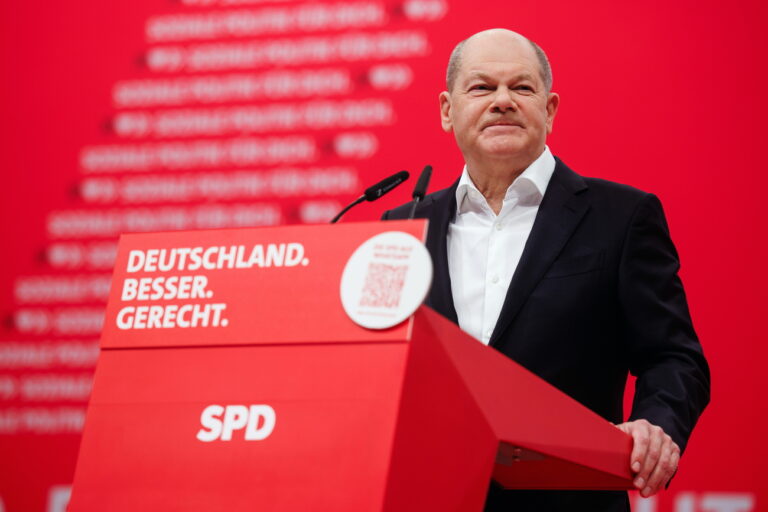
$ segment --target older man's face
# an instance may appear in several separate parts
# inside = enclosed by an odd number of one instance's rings
[[[455,133],[457,143],[469,165],[477,167],[486,164],[503,164],[518,172],[532,163],[543,151],[546,139],[551,130],[559,99],[556,94],[547,93],[534,50],[527,41],[512,33],[483,33],[467,41],[462,54],[461,66],[452,91],[441,93],[441,117],[444,130]]]

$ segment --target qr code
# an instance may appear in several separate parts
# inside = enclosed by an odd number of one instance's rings
[[[397,308],[399,304],[402,290],[404,285],[406,272],[409,266],[405,265],[391,265],[379,263],[370,263],[369,266],[360,302],[360,306],[383,308]]]

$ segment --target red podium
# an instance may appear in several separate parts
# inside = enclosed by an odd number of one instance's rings
[[[349,257],[363,242],[384,231],[402,231],[424,239],[426,221],[395,222],[123,235],[120,242],[97,366],[69,511],[347,511],[481,511],[491,477],[508,488],[549,489],[631,489],[629,465],[631,439],[608,422],[494,350],[471,338],[425,306],[396,327],[377,331],[360,328],[344,312],[339,296],[340,276]]]

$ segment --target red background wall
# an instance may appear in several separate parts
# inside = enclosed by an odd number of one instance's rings
[[[363,127],[302,130],[299,134],[313,138],[322,152],[313,164],[354,168],[362,188],[403,167],[416,174],[426,162],[435,166],[431,190],[449,185],[461,171],[461,155],[439,125],[437,95],[443,88],[445,62],[453,44],[478,30],[499,26],[512,28],[538,42],[549,53],[561,106],[549,145],[570,167],[583,174],[624,182],[657,194],[662,199],[682,263],[682,272],[694,321],[712,368],[712,401],[694,434],[672,487],[653,501],[638,502],[635,510],[687,512],[709,510],[764,510],[768,492],[759,462],[768,458],[761,427],[767,418],[762,379],[768,353],[762,322],[766,276],[760,264],[766,249],[763,195],[768,183],[760,154],[767,111],[764,26],[768,9],[763,2],[563,2],[427,2],[436,12],[434,20],[404,16],[401,2],[383,1],[388,20],[382,26],[358,28],[365,33],[393,30],[419,30],[429,39],[429,50],[418,56],[302,65],[286,64],[285,69],[335,67],[349,70],[355,81],[348,98],[381,98],[390,102],[396,118],[392,123]],[[119,210],[127,205],[87,203],[77,190],[90,175],[79,167],[80,152],[92,145],[150,143],[154,138],[121,139],[108,126],[119,109],[112,102],[112,88],[118,80],[194,76],[200,73],[156,73],[148,70],[142,57],[151,46],[144,33],[148,18],[166,13],[198,13],[297,5],[293,2],[198,6],[162,0],[107,2],[84,0],[76,3],[25,2],[0,4],[0,164],[4,185],[0,189],[0,238],[3,242],[0,287],[0,501],[7,511],[45,510],[51,504],[51,488],[71,483],[79,437],[76,428],[44,431],[12,419],[29,410],[83,410],[85,398],[24,394],[22,387],[32,377],[87,378],[93,365],[30,365],[12,358],[7,347],[50,347],[73,342],[90,346],[99,336],[92,328],[63,332],[47,327],[19,327],[24,312],[51,313],[85,307],[97,311],[103,304],[95,294],[68,301],[23,298],[18,287],[36,276],[84,279],[110,271],[82,266],[55,266],[45,257],[56,243],[87,244],[113,240],[109,237],[56,237],[47,226],[54,212]],[[278,208],[285,223],[301,222],[301,206],[309,200],[345,204],[355,193],[330,193],[221,200],[222,205],[262,203]],[[413,72],[413,80],[404,90],[375,90],[364,78],[376,63],[401,63]],[[339,131],[371,133],[378,141],[378,152],[366,158],[350,159],[328,149]],[[407,185],[376,204],[365,204],[346,216],[346,221],[376,219],[384,209],[406,201],[411,187]],[[290,91],[276,103],[290,105],[312,100],[312,92]],[[256,40],[303,37],[300,32],[255,36]],[[217,203],[199,199],[172,204],[187,207]],[[150,214],[171,203],[144,203]],[[230,166],[211,170],[228,174],[242,169]],[[186,169],[154,173],[160,176],[181,175]],[[248,166],[258,173],[278,166]],[[319,34],[333,36],[343,32],[330,29]],[[124,171],[107,177],[143,174]],[[221,38],[228,43],[252,38]],[[232,104],[266,104],[262,100]]]

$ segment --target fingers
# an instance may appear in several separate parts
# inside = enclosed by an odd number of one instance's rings
[[[679,460],[680,453],[679,448],[668,435],[663,434],[662,438],[663,442],[659,459],[649,477],[645,487],[641,490],[641,494],[645,497],[653,495],[665,486],[676,470]]]
[[[633,483],[643,497],[648,497],[659,491],[669,480],[676,470],[679,462],[680,452],[679,448],[661,428],[642,419],[617,425],[618,428],[633,437],[633,448],[630,459],[631,470],[636,474]]]
[[[662,447],[665,434],[662,429],[645,421],[639,430],[643,433],[639,434],[644,440],[644,444],[645,448],[644,457],[637,459],[640,463],[640,468],[636,475],[635,482],[636,487],[642,491],[649,485],[649,478],[656,467],[661,455]]]
[[[646,470],[645,463],[651,444],[651,429],[652,425],[645,420],[637,420],[626,424],[629,428],[628,432],[633,438],[633,448],[630,460],[631,462],[631,468],[636,474],[635,485],[639,488],[647,482],[647,477],[651,470]],[[642,477],[642,482],[638,481]]]
[[[681,452],[679,447],[676,443],[672,442],[673,446],[673,452],[670,465],[671,470],[669,474],[666,478],[662,483],[662,485],[665,489],[669,483],[671,479],[676,473],[678,469],[680,460]]]

